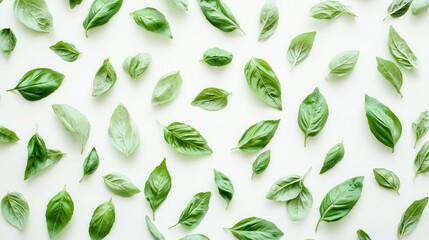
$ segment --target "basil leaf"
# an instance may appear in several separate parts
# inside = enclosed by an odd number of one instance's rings
[[[88,37],[88,31],[93,28],[101,26],[107,23],[120,9],[124,0],[94,0],[91,6],[88,14],[83,23],[84,28],[86,37]]]
[[[148,216],[145,216],[145,219],[147,227],[151,235],[154,240],[165,240],[165,238],[161,232],[159,232],[159,231],[153,223]]]
[[[1,206],[2,214],[5,220],[11,225],[17,228],[18,230],[23,231],[28,219],[29,213],[29,208],[28,204],[26,200],[21,193],[17,192],[9,192],[1,199]]]
[[[252,169],[253,173],[252,174],[252,179],[255,174],[259,174],[265,171],[268,166],[270,162],[271,156],[271,152],[270,150],[266,150],[258,156],[255,160],[252,165]]]
[[[429,141],[422,146],[415,158],[414,164],[415,176],[415,177],[419,174],[428,172],[429,170]]]
[[[329,74],[325,79],[336,78],[343,78],[349,75],[353,70],[356,64],[359,57],[359,51],[355,50],[348,50],[342,52],[338,54],[333,58],[329,64],[330,73]]]
[[[81,153],[82,153],[89,137],[91,127],[89,122],[85,115],[83,115],[80,111],[73,107],[69,105],[65,104],[52,104],[52,108],[56,116],[61,122],[64,128],[68,131],[75,135],[79,138],[81,145]]]
[[[399,196],[400,180],[395,173],[389,170],[382,168],[374,168],[373,171],[375,179],[380,186],[385,188],[394,190]]]
[[[413,0],[393,0],[392,2],[387,9],[388,15],[384,20],[386,20],[389,16],[392,17],[397,18],[395,17],[400,17],[406,13],[410,7]]]
[[[312,17],[316,19],[321,19],[330,20],[336,18],[340,15],[343,14],[348,15],[353,17],[357,17],[355,13],[352,10],[350,6],[345,5],[340,2],[336,0],[329,0],[317,4],[312,7],[310,11],[311,18]]]
[[[426,12],[429,7],[429,0],[415,0],[413,1],[412,2],[412,14],[415,15],[419,15],[425,12]]]
[[[45,215],[46,219],[47,227],[50,239],[54,238],[67,226],[71,219],[74,211],[74,205],[73,201],[71,197],[64,187],[62,191],[61,191],[56,195],[48,202],[46,211]]]
[[[201,134],[195,129],[189,125],[183,123],[177,122],[173,122],[168,126],[164,128],[164,138],[167,143],[174,149],[179,153],[186,155],[209,155],[213,153],[212,149],[208,146],[207,142]]]
[[[408,44],[397,32],[393,27],[394,26],[390,26],[389,33],[388,41],[388,45],[389,51],[394,59],[396,60],[398,64],[407,69],[410,70],[417,68],[418,60],[418,59],[408,45]]]
[[[135,22],[140,26],[144,28],[148,31],[159,34],[168,38],[173,39],[168,21],[162,13],[156,9],[151,7],[147,7],[136,11],[131,13]]]
[[[48,166],[52,165],[56,163],[63,158],[66,154],[61,152],[60,150],[52,149],[47,149],[48,157],[46,164],[46,166]]]
[[[89,234],[91,238],[91,240],[101,240],[109,234],[113,225],[115,221],[115,208],[111,198],[110,200],[99,205],[94,211],[91,220],[89,224]]]
[[[393,85],[400,96],[403,97],[403,96],[400,89],[401,89],[403,79],[401,70],[392,62],[378,57],[376,57],[377,63],[377,69],[383,77],[387,80]]]
[[[242,240],[260,239],[269,240],[277,240],[281,238],[284,234],[273,222],[260,218],[256,217],[250,217],[240,221],[230,228],[224,228],[231,232],[237,239]]]
[[[7,56],[9,56],[15,48],[17,40],[15,35],[11,29],[9,28],[5,28],[0,30],[0,50]]]
[[[271,37],[275,32],[277,28],[279,19],[279,11],[275,1],[273,0],[267,0],[262,9],[260,15],[259,24],[260,22],[260,28],[261,30],[259,36],[258,41],[264,41]]]
[[[133,80],[137,80],[146,70],[152,61],[151,56],[149,53],[139,53],[138,55],[132,56],[126,58],[122,65],[124,70]]]
[[[246,63],[244,71],[245,76],[248,85],[251,89],[253,93],[257,95],[260,99],[275,109],[282,110],[281,87],[280,83],[275,73],[269,64],[265,61],[261,59],[257,58],[253,58]]]
[[[302,191],[305,186],[304,186],[303,182],[306,176],[309,172],[311,168],[302,176],[300,176],[295,174],[284,177],[276,181],[271,187],[266,196],[266,198],[271,200],[276,201],[282,202],[291,200],[298,197],[298,196]]]
[[[109,57],[103,61],[103,64],[97,71],[93,81],[93,85],[92,96],[96,97],[104,94],[108,91],[113,87],[117,80],[117,77],[116,72],[110,61]]]
[[[179,71],[175,71],[177,72],[171,72],[165,75],[159,80],[154,89],[152,96],[152,104],[157,105],[164,104],[170,102],[175,99],[178,95],[180,91],[182,84],[182,78]]]
[[[276,120],[264,120],[257,123],[249,127],[244,133],[240,139],[236,148],[238,148],[244,152],[249,153],[253,153],[258,151],[264,148],[270,142],[277,130],[278,126],[280,122],[280,119]]]
[[[215,111],[220,110],[226,107],[228,102],[228,96],[232,94],[218,88],[206,88],[195,97],[191,104],[191,105],[196,106],[197,106],[208,111]]]
[[[108,131],[109,139],[112,145],[121,152],[127,157],[131,156],[138,147],[140,143],[140,139],[139,130],[137,126],[132,119],[128,111],[123,104],[119,104],[114,111],[111,117]]]
[[[378,140],[386,146],[391,148],[393,153],[394,148],[400,137],[402,132],[402,126],[400,121],[394,113],[386,106],[374,98],[373,98],[365,94],[365,110],[368,121],[369,126],[371,131]]]
[[[53,18],[51,14],[45,1],[43,0],[15,0],[13,5],[15,17],[22,23],[29,28],[37,32],[47,33],[51,32],[53,25]]]
[[[315,88],[313,92],[306,97],[301,104],[299,109],[298,118],[298,124],[300,128],[303,132],[305,136],[304,141],[304,146],[306,146],[307,141],[308,137],[312,137],[317,135],[321,131],[325,125],[329,115],[329,110],[328,106],[324,97],[320,92],[318,88]]]
[[[144,191],[145,197],[149,203],[151,208],[153,212],[153,219],[155,219],[155,212],[159,207],[163,203],[167,197],[171,189],[172,185],[172,180],[166,165],[166,159],[164,158],[160,165],[155,168],[151,173],[148,178],[145,184]]]
[[[304,219],[309,213],[313,204],[313,199],[312,195],[310,191],[307,187],[303,186],[301,191],[296,198],[286,201],[286,204],[287,212],[292,221],[296,221]]]
[[[12,91],[16,90],[26,99],[30,101],[34,101],[42,99],[48,96],[58,89],[62,82],[65,77],[63,74],[47,68],[36,68],[26,73],[20,80],[16,87],[6,91]]]
[[[200,224],[200,223],[206,214],[209,208],[209,205],[211,196],[211,192],[200,192],[194,196],[183,211],[177,223],[171,227],[170,228],[174,227],[180,224],[185,227],[191,228],[195,227]]]
[[[80,5],[82,1],[83,0],[69,0],[69,4],[71,9],[72,9],[78,5]]]
[[[68,62],[73,62],[77,60],[81,53],[79,51],[73,44],[61,41],[60,41],[55,44],[49,47],[53,51],[60,57],[64,60]]]
[[[79,182],[81,182],[85,176],[93,174],[97,169],[99,165],[99,157],[98,155],[95,147],[93,147],[91,151],[87,157],[86,157],[84,162],[83,165],[83,175]]]
[[[219,192],[220,196],[227,202],[227,208],[226,206],[227,209],[233,197],[234,193],[234,188],[232,183],[229,177],[222,173],[214,169],[214,180]]]
[[[364,231],[360,229],[356,232],[359,240],[371,240],[371,239],[368,234]]]
[[[323,221],[328,222],[334,222],[339,220],[346,216],[353,208],[356,204],[360,198],[363,186],[364,176],[359,176],[347,180],[337,185],[330,190],[326,195],[322,201],[319,209],[320,217],[316,226],[316,233],[320,223]]]
[[[107,188],[111,191],[119,196],[126,197],[130,197],[136,194],[140,193],[140,191],[131,181],[128,177],[119,173],[113,173],[103,176],[104,182]]]
[[[193,235],[188,235],[178,240],[211,240],[208,237],[202,234],[191,234]]]
[[[323,166],[320,171],[320,174],[322,174],[331,169],[332,168],[344,158],[345,151],[344,147],[343,142],[341,142],[332,147],[328,152],[325,157],[325,159],[323,165]]]
[[[208,21],[215,27],[224,32],[231,32],[237,29],[244,32],[236,21],[235,17],[227,5],[221,0],[198,0],[200,8],[202,12]]]
[[[413,130],[416,137],[415,136],[415,140],[414,149],[416,146],[418,141],[426,134],[429,129],[429,113],[427,109],[426,111],[422,112],[412,125]]]
[[[227,65],[232,62],[233,58],[233,54],[225,50],[215,47],[216,48],[211,48],[206,50],[203,55],[203,59],[208,65],[212,66],[216,66],[218,67]]]
[[[16,142],[20,140],[18,136],[17,136],[15,132],[5,127],[1,126],[0,127],[0,143],[12,143]]]
[[[398,226],[397,235],[399,239],[401,239],[412,232],[416,229],[423,212],[428,202],[428,197],[427,197],[417,200],[416,200],[408,207],[403,215],[401,220]]]
[[[183,10],[189,11],[188,10],[188,0],[168,0],[178,7]]]
[[[288,61],[292,64],[291,72],[295,66],[307,58],[313,46],[314,41],[316,36],[316,32],[307,32],[302,34],[301,34],[292,39],[287,52],[287,57]]]

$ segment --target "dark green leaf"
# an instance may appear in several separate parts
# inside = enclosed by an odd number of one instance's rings
[[[395,173],[389,170],[382,168],[374,168],[373,170],[374,176],[378,184],[382,187],[394,190],[399,196],[400,180]]]
[[[168,22],[165,17],[161,12],[156,9],[151,7],[147,7],[132,13],[135,22],[140,26],[151,32],[156,33],[169,38],[172,39],[173,37],[171,33],[170,27]]]
[[[302,190],[298,195],[296,198],[286,201],[286,204],[287,212],[292,221],[298,221],[304,219],[309,213],[313,204],[313,199],[312,195],[310,191],[307,187],[303,186]]]
[[[78,5],[80,5],[82,1],[83,0],[69,0],[69,4],[71,9],[72,9]]]
[[[329,0],[317,4],[312,7],[310,11],[310,15],[314,18],[317,19],[321,19],[330,20],[335,18],[342,14],[345,14],[353,17],[357,17],[355,13],[352,10],[350,6],[345,5],[340,2],[336,0]]]
[[[17,136],[15,132],[5,127],[1,126],[0,127],[0,142],[3,143],[12,143],[16,142],[20,140],[18,136]]]
[[[292,39],[287,52],[287,57],[288,61],[292,64],[292,66],[291,70],[299,63],[303,61],[303,60],[307,58],[313,46],[314,41],[316,36],[316,32],[308,32],[299,35]]]
[[[44,0],[15,0],[13,6],[15,15],[18,20],[26,26],[31,29],[38,32],[47,33],[51,32],[53,25],[53,18]]]
[[[17,40],[15,35],[11,29],[9,28],[5,28],[0,30],[0,49],[6,56],[10,55],[15,48]]]
[[[93,81],[93,85],[92,96],[96,97],[104,94],[108,91],[113,87],[117,80],[117,77],[116,72],[111,63],[109,58],[105,59],[102,66],[97,71]]]
[[[344,158],[345,151],[344,147],[343,142],[337,144],[329,150],[325,157],[324,163],[323,166],[320,171],[320,174],[322,174],[334,167],[334,166]]]
[[[178,122],[174,122],[164,128],[164,138],[167,143],[174,149],[178,152],[185,155],[209,155],[213,153],[212,149],[208,146],[207,142],[201,134],[195,129],[189,125],[182,123]]]
[[[284,234],[273,222],[260,218],[256,217],[250,217],[240,221],[230,228],[225,229],[229,231],[239,240],[277,240],[281,238]]]
[[[356,232],[359,240],[371,240],[371,239],[368,234],[364,231],[360,229]]]
[[[124,70],[133,80],[137,80],[146,70],[150,64],[152,60],[151,59],[151,55],[148,53],[139,53],[138,55],[132,56],[126,58],[122,65]]]
[[[377,69],[383,77],[391,83],[395,88],[398,93],[402,98],[401,88],[403,79],[401,70],[392,62],[378,57],[376,57],[377,63]]]
[[[393,0],[391,4],[389,6],[387,10],[389,16],[394,17],[399,17],[403,15],[407,12],[410,7],[413,0]],[[387,19],[387,18],[388,17],[384,18]]]
[[[353,70],[356,64],[359,57],[359,51],[355,50],[347,50],[349,51],[344,51],[338,54],[333,58],[329,64],[330,73],[329,74],[325,79],[333,78],[343,78],[350,74]]]
[[[113,173],[103,176],[104,181],[107,188],[111,191],[119,196],[126,197],[130,197],[136,194],[140,193],[140,191],[131,181],[128,177],[119,173]]]
[[[278,126],[280,122],[280,119],[276,120],[264,120],[257,123],[249,127],[244,133],[240,139],[236,148],[238,148],[244,152],[249,153],[253,153],[258,151],[264,148],[271,140],[275,134],[277,130]]]
[[[97,169],[99,165],[99,157],[98,155],[95,147],[93,147],[91,151],[87,157],[86,157],[84,162],[83,165],[83,175],[80,181],[81,182],[85,176],[93,174]]]
[[[74,62],[79,56],[81,54],[77,48],[73,44],[61,41],[60,41],[55,44],[51,46],[50,45],[50,49],[56,53],[56,54],[64,60],[68,62]]]
[[[200,224],[200,223],[206,214],[209,208],[209,205],[211,196],[211,192],[200,192],[194,196],[183,211],[177,223],[171,227],[169,228],[171,228],[179,224],[180,224],[185,227],[191,228],[195,227]]]
[[[91,220],[89,224],[89,234],[91,238],[91,240],[101,240],[108,235],[112,228],[115,221],[115,208],[111,198],[110,200],[99,205],[94,211]]]
[[[234,193],[234,188],[232,183],[229,177],[222,173],[214,169],[214,180],[217,187],[220,195],[227,203],[227,209],[233,197]]]
[[[207,20],[214,26],[224,32],[231,32],[237,29],[243,31],[237,22],[233,14],[227,5],[221,0],[198,0],[200,8]]]
[[[216,48],[211,48],[206,50],[203,55],[203,59],[208,65],[212,66],[216,66],[218,67],[228,65],[233,59],[233,54],[225,50],[215,47]]]
[[[260,16],[259,22],[261,31],[259,35],[259,41],[263,41],[266,40],[272,36],[275,32],[277,28],[279,19],[279,11],[277,6],[275,0],[267,0],[263,7],[261,11]]]
[[[397,32],[392,26],[390,26],[389,33],[388,41],[388,45],[389,51],[394,59],[396,60],[398,64],[407,69],[410,70],[417,68],[418,60],[418,59],[410,48],[407,43]]]
[[[415,140],[414,149],[416,146],[418,141],[426,134],[429,129],[429,113],[427,109],[426,111],[422,112],[412,125],[413,130],[415,135]]]
[[[228,102],[228,96],[232,94],[218,88],[206,88],[195,97],[191,104],[194,106],[197,106],[208,111],[215,111],[220,110],[226,107]]]
[[[29,213],[29,208],[28,204],[26,200],[21,193],[15,192],[9,192],[1,199],[1,206],[2,214],[4,218],[7,222],[21,231],[23,231],[28,219]]]
[[[179,71],[175,71],[177,72],[171,72],[161,77],[161,78],[156,85],[153,92],[152,97],[152,103],[153,105],[157,105],[164,104],[170,102],[175,99],[178,95],[180,91],[182,84],[182,78]]]
[[[265,171],[268,166],[270,162],[271,156],[271,152],[270,150],[266,150],[258,156],[255,160],[252,165],[252,172],[253,170],[252,179],[255,174],[259,174]]]
[[[415,158],[414,165],[415,173],[415,177],[419,174],[428,172],[429,170],[429,141],[422,146]]]
[[[47,226],[48,231],[50,239],[53,239],[67,226],[71,219],[74,211],[74,204],[72,199],[65,188],[52,198],[47,205],[46,213],[45,214]]]
[[[428,202],[428,197],[426,197],[419,200],[414,201],[406,210],[402,217],[402,218],[398,226],[397,235],[399,240],[400,239],[401,239],[412,232],[417,228],[419,221]]]
[[[145,216],[145,219],[147,227],[149,231],[149,232],[154,240],[165,240],[165,237],[163,235],[156,227],[153,223],[148,216]]]
[[[88,36],[88,30],[97,27],[101,26],[107,23],[120,9],[122,5],[123,1],[124,0],[94,0],[91,6],[88,14],[83,23],[83,26],[85,30],[85,35]]]

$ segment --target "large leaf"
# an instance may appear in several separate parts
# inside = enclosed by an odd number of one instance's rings
[[[230,228],[225,229],[229,231],[239,240],[277,240],[281,238],[284,234],[273,222],[260,218],[256,217],[250,217],[240,221]]]
[[[180,91],[182,85],[182,81],[183,81],[179,71],[175,71],[177,72],[171,72],[161,77],[161,78],[156,85],[153,91],[152,96],[152,103],[153,105],[157,105],[164,104],[170,102],[175,99],[178,95]]]
[[[417,68],[418,60],[418,59],[410,48],[408,44],[398,33],[393,27],[394,26],[390,26],[389,31],[388,41],[388,45],[389,51],[394,59],[396,60],[398,64],[407,69],[411,70]]]
[[[214,26],[224,32],[231,32],[237,29],[243,31],[237,22],[233,14],[227,5],[221,0],[198,0],[200,8],[207,20]]]
[[[275,32],[277,28],[279,20],[279,10],[275,0],[267,0],[262,9],[260,15],[259,23],[261,31],[260,32],[258,40],[260,41],[264,41],[271,37]]]
[[[207,142],[201,134],[195,129],[189,125],[182,123],[178,122],[174,122],[164,128],[164,138],[167,143],[174,149],[178,152],[185,155],[209,155],[213,153],[212,149],[208,146]]]
[[[134,20],[138,25],[146,29],[146,30],[169,38],[172,39],[173,37],[171,33],[170,26],[167,20],[163,14],[158,10],[154,8],[150,7],[148,7],[139,10],[132,13]]]
[[[426,197],[415,201],[408,207],[403,215],[401,220],[398,226],[397,233],[398,239],[401,239],[415,230],[417,227],[424,210],[427,205],[428,201],[428,197]]]
[[[83,23],[83,26],[85,30],[85,35],[88,36],[88,31],[93,28],[101,26],[107,23],[120,9],[124,0],[94,0],[91,6],[88,14]]]
[[[139,130],[137,126],[132,119],[128,111],[123,104],[119,104],[114,111],[111,117],[108,131],[109,139],[112,145],[121,152],[127,157],[129,157],[136,150],[140,143],[140,139]]]
[[[177,223],[171,227],[169,228],[171,228],[179,224],[180,224],[185,227],[191,228],[195,227],[200,224],[200,223],[206,214],[209,208],[209,205],[211,196],[211,192],[200,192],[194,196],[183,211]]]
[[[51,14],[45,1],[43,0],[15,0],[13,5],[14,13],[18,20],[26,26],[31,29],[38,32],[47,33],[51,32],[53,25],[53,18]]]
[[[48,231],[50,239],[54,239],[68,224],[73,216],[74,208],[74,204],[72,199],[64,187],[60,192],[51,199],[47,205],[46,213],[45,214],[47,226]]]
[[[307,32],[297,36],[292,39],[287,52],[287,58],[289,62],[290,62],[292,66],[291,70],[299,63],[303,61],[303,60],[307,58],[313,46],[314,41],[316,36],[316,32]]]
[[[115,208],[111,198],[110,200],[99,205],[94,211],[91,220],[89,224],[89,230],[88,230],[91,240],[101,240],[109,234],[113,225],[115,221]]]

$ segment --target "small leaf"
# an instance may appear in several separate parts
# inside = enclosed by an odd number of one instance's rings
[[[71,9],[72,9],[78,5],[80,5],[82,1],[83,0],[69,0],[69,4]]]
[[[180,240],[211,240],[208,237],[202,234],[191,234],[193,235],[188,235],[184,237],[179,239]]]
[[[236,148],[238,148],[244,152],[249,153],[253,153],[258,151],[264,148],[271,140],[274,136],[277,130],[278,126],[280,122],[280,119],[276,120],[264,120],[257,123],[249,127],[244,133],[240,139]]]
[[[111,191],[119,196],[126,197],[130,197],[136,194],[140,193],[140,191],[131,181],[128,177],[119,173],[113,173],[103,176],[104,182],[107,188]]]
[[[28,204],[26,200],[21,193],[15,192],[10,192],[2,198],[1,202],[1,206],[2,214],[5,220],[11,225],[17,228],[18,230],[23,231],[28,219],[29,213],[29,208]]]
[[[252,172],[253,170],[252,179],[255,174],[259,174],[265,171],[268,166],[270,162],[271,156],[271,152],[270,150],[266,150],[258,156],[255,160],[252,165]]]
[[[419,174],[428,172],[429,170],[429,141],[422,146],[415,158],[414,165],[415,173],[415,177]]]
[[[279,19],[279,12],[278,7],[276,4],[275,0],[267,0],[262,9],[260,15],[260,19],[259,21],[261,32],[260,32],[258,41],[264,41],[271,37],[275,32],[277,28]]]
[[[179,224],[180,224],[185,227],[191,228],[195,227],[200,224],[200,223],[206,214],[209,208],[209,205],[211,196],[211,192],[200,192],[194,196],[183,211],[177,223],[171,227],[169,228],[171,228]]]
[[[203,60],[209,65],[218,67],[227,65],[232,62],[233,58],[233,54],[225,50],[215,47],[216,48],[211,48],[206,50],[203,55]]]
[[[207,88],[203,90],[194,98],[194,99],[191,104],[191,105],[200,107],[201,108],[208,111],[217,111],[222,109],[226,107],[228,102],[228,96],[232,93],[229,93],[221,89],[217,88]]]
[[[154,240],[165,240],[165,237],[163,235],[156,227],[153,223],[148,216],[145,216],[145,219],[147,227],[151,235]]]
[[[417,228],[419,221],[428,202],[428,197],[427,197],[420,199],[413,202],[406,210],[403,215],[398,227],[397,233],[398,239],[401,239],[412,232]]]
[[[151,59],[151,55],[148,53],[139,53],[138,55],[132,56],[126,58],[122,65],[124,70],[133,80],[137,80],[146,70],[150,64],[152,60]]]
[[[170,26],[164,15],[159,11],[156,9],[151,7],[147,7],[134,12],[132,14],[133,17],[135,22],[140,26],[151,32],[156,33],[169,38],[172,39],[173,37],[171,33]]]
[[[268,240],[278,240],[285,234],[272,222],[261,218],[255,217],[250,217],[240,221],[230,228],[225,229],[229,231],[239,240],[249,240],[253,239],[257,240],[261,239]]]
[[[91,240],[101,240],[107,236],[110,232],[113,225],[115,221],[115,208],[111,198],[110,200],[99,205],[94,211],[91,220],[89,224],[89,233]]]
[[[403,15],[407,12],[410,7],[413,0],[393,0],[391,4],[389,6],[387,10],[389,16],[392,17],[399,17]],[[386,17],[384,20],[385,20],[388,18]]]
[[[51,32],[53,25],[53,18],[51,14],[45,1],[43,0],[15,0],[13,6],[15,17],[22,23],[30,29],[34,30],[34,31],[43,33],[47,33]]]
[[[15,35],[11,29],[9,28],[5,28],[0,30],[0,50],[7,56],[8,56],[12,53],[15,48],[17,40]]]
[[[215,27],[224,32],[231,32],[237,29],[243,32],[243,31],[237,22],[233,14],[227,5],[221,0],[198,0],[200,8],[202,12],[208,21]]]
[[[5,127],[1,126],[0,127],[0,143],[14,143],[20,140],[18,136],[17,136],[15,132]]]
[[[344,147],[343,142],[337,144],[329,150],[325,157],[325,158],[323,166],[320,171],[320,174],[322,174],[331,169],[332,168],[344,158],[345,151]]]
[[[298,197],[301,192],[305,187],[303,183],[304,179],[311,169],[311,168],[302,176],[300,176],[295,174],[284,177],[276,181],[271,187],[266,196],[267,199],[275,201],[282,202],[288,201]]]
[[[177,72],[171,72],[165,75],[159,80],[154,89],[152,96],[152,104],[155,105],[159,105],[164,104],[170,102],[175,99],[178,95],[180,91],[182,84],[182,78],[179,71],[175,71]]]
[[[65,77],[64,75],[51,69],[45,68],[36,68],[26,73],[20,80],[16,87],[6,91],[12,91],[16,90],[26,99],[30,101],[36,101],[44,98],[48,96],[58,89]]]
[[[85,35],[88,36],[88,31],[93,28],[101,26],[109,22],[112,17],[119,11],[122,5],[123,0],[94,0],[91,6],[88,14],[83,23],[83,26],[85,30]]]
[[[310,14],[313,18],[318,19],[330,20],[336,18],[342,14],[347,15],[354,17],[357,17],[355,13],[352,10],[350,6],[345,5],[340,2],[336,0],[329,0],[317,4],[312,7],[310,11]]]
[[[290,62],[292,66],[291,70],[299,63],[306,59],[308,56],[313,46],[314,41],[316,36],[316,32],[308,32],[301,34],[292,39],[287,52],[287,58],[289,62]]]
[[[102,66],[97,71],[93,81],[93,85],[92,96],[94,97],[99,96],[104,94],[112,88],[115,84],[117,80],[117,77],[116,72],[111,63],[109,58],[108,58],[106,59],[105,59]]]
[[[232,183],[229,177],[222,173],[214,169],[214,180],[217,187],[220,195],[227,203],[227,209],[233,197],[234,193],[234,188]]]
[[[426,12],[429,7],[429,0],[413,0],[412,3],[412,14],[415,15],[419,15],[425,12]]]
[[[355,50],[347,50],[349,51],[344,51],[338,54],[333,58],[329,64],[330,73],[329,74],[325,79],[334,78],[343,78],[350,74],[353,70],[356,64],[359,57],[359,51]]]
[[[376,57],[377,63],[377,69],[383,77],[391,83],[395,88],[398,93],[402,98],[401,88],[403,79],[401,70],[392,62],[378,57]]]
[[[359,240],[371,240],[371,239],[368,234],[364,231],[360,229],[356,232]]]
[[[287,212],[292,221],[298,221],[304,219],[309,213],[313,204],[313,199],[312,195],[310,191],[307,187],[303,186],[302,190],[298,195],[296,198],[286,201],[286,204]]]
[[[208,146],[207,142],[201,134],[195,129],[189,125],[183,123],[177,122],[173,122],[168,126],[164,128],[164,138],[167,143],[174,149],[179,153],[186,155],[209,155],[213,153],[212,149]]]
[[[188,0],[168,0],[171,2],[179,8],[183,10],[189,11],[188,10]]]
[[[427,110],[423,112],[422,112],[412,125],[412,128],[414,132],[415,136],[415,140],[414,149],[416,146],[418,141],[426,134],[429,129],[429,111]]]
[[[394,190],[399,196],[400,180],[395,173],[389,170],[382,168],[374,168],[373,171],[375,179],[380,186],[385,188]]]
[[[97,169],[99,165],[99,157],[98,155],[95,147],[93,147],[91,151],[87,157],[86,157],[84,162],[83,165],[83,175],[80,181],[81,182],[85,176],[93,174]]]
[[[72,199],[68,192],[67,192],[65,188],[52,198],[47,205],[46,213],[45,214],[47,226],[48,231],[50,239],[53,239],[67,226],[71,219],[74,211],[74,204]]]
[[[394,59],[396,60],[398,64],[407,69],[410,70],[417,68],[418,60],[418,59],[410,48],[407,43],[396,31],[391,25],[389,29],[388,45],[389,51]]]

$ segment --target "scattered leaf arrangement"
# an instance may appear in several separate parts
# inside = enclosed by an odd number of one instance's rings
[[[311,168],[303,175],[290,175],[275,181],[265,196],[269,200],[284,203],[290,220],[297,221],[304,219],[313,207],[312,191],[303,183]],[[393,61],[376,56],[376,68],[383,78],[389,81],[400,96],[403,82],[402,70],[416,70],[418,60],[406,40],[390,25],[387,46]],[[359,201],[363,190],[364,176],[356,176],[340,183],[332,188],[321,201],[319,209],[320,217],[315,227],[316,232],[322,222],[335,222],[345,217]],[[264,59],[253,57],[244,65],[244,77],[252,93],[269,107],[282,111],[282,95],[280,81],[270,64]],[[365,95],[364,102],[369,129],[378,141],[393,151],[402,134],[402,123],[391,109],[372,96]],[[152,218],[145,216],[148,230],[155,240],[166,239],[154,223],[156,211],[166,199],[173,185],[165,158],[150,174],[144,186],[144,195],[152,211]],[[61,85],[65,75],[48,68],[37,68],[28,71],[10,91],[18,91],[27,101],[38,101],[54,93]],[[110,143],[126,157],[131,156],[140,145],[139,129],[125,106],[120,103],[112,114],[108,131]],[[174,122],[166,126],[162,125],[165,142],[180,154],[197,156],[210,155],[213,151],[199,131],[186,123]],[[329,114],[328,104],[319,89],[315,88],[302,102],[299,108],[297,123],[304,135],[304,146],[309,137],[316,137],[328,120]],[[53,16],[44,0],[14,0],[13,10],[16,17],[25,27],[40,33],[50,33],[53,29]],[[28,142],[27,148],[28,152],[27,165],[24,172],[24,180],[28,180],[61,160],[66,155],[59,150],[48,148],[41,135],[37,131]],[[47,228],[50,239],[55,239],[67,226],[73,217],[74,202],[65,187],[47,203],[45,215]],[[285,235],[276,224],[268,220],[254,216],[238,221],[234,226],[224,228],[239,240],[276,240]],[[52,111],[64,128],[79,140],[81,154],[85,151],[91,128],[89,120],[75,107],[65,104],[52,104]],[[259,121],[244,131],[235,148],[247,153],[257,153],[268,145],[274,136],[280,124],[280,119]],[[221,0],[198,0],[201,11],[209,23],[223,32],[243,31],[230,8]],[[1,209],[4,219],[22,232],[30,215],[29,205],[21,192],[9,192],[1,199]],[[91,29],[103,26],[110,21],[123,5],[123,0],[94,0],[83,23],[84,34],[89,37]],[[194,195],[171,228],[180,225],[187,228],[196,228],[208,213],[212,192],[201,192]],[[173,39],[173,34],[167,17],[155,8],[147,7],[130,13],[137,25],[154,34]],[[108,235],[115,222],[115,207],[112,198],[96,207],[89,223],[88,233],[91,239],[102,239]],[[161,105],[173,101],[179,95],[183,80],[179,71],[174,71],[161,76],[153,91],[152,105]],[[293,69],[309,56],[317,35],[315,31],[301,33],[290,41],[286,57]],[[218,88],[210,87],[202,90],[190,104],[208,111],[218,111],[227,107],[231,92]],[[354,69],[359,57],[359,50],[345,50],[334,56],[328,66],[329,72],[325,79],[346,78]],[[319,20],[331,20],[341,16],[357,18],[352,8],[336,0],[328,0],[315,4],[309,11],[312,18]],[[397,236],[400,240],[416,228],[428,202],[428,196],[415,201],[406,209],[398,225]],[[261,9],[259,18],[260,28],[259,41],[267,41],[275,32],[279,22],[279,10],[275,0],[267,0]],[[107,57],[96,72],[93,82],[92,96],[97,97],[106,94],[115,84],[117,79],[116,70]],[[113,172],[103,176],[105,185],[113,194],[123,197],[130,197],[142,191],[124,174]],[[394,0],[387,9],[387,16],[384,20],[401,17],[411,8],[413,16],[423,14],[429,7],[429,0]],[[132,80],[139,80],[150,65],[152,58],[150,54],[142,52],[124,59],[122,67]],[[227,50],[214,47],[203,52],[202,62],[214,67],[222,67],[232,62],[235,55]],[[214,168],[214,183],[227,209],[234,196],[234,186],[230,178]],[[394,172],[384,168],[373,168],[374,179],[380,187],[392,190],[399,195],[400,179]],[[324,174],[342,161],[345,155],[344,140],[332,147],[327,153],[319,173]],[[74,44],[62,41],[48,47],[63,60],[69,62],[77,61],[81,54]],[[10,28],[0,29],[0,50],[7,56],[13,54],[18,39]],[[429,141],[423,145],[415,158],[415,176],[429,171]],[[429,114],[426,109],[411,126],[415,134],[415,147],[429,129]],[[83,163],[82,181],[97,170],[101,159],[93,146]],[[252,165],[252,177],[263,173],[268,167],[271,160],[271,150],[265,150],[257,156]],[[10,144],[20,140],[15,132],[0,125],[0,143]],[[188,0],[168,0],[179,9],[188,11]],[[195,233],[183,237],[182,240],[208,240],[206,235]],[[359,240],[371,240],[370,236],[360,228],[356,233]],[[68,0],[71,10],[81,4],[82,0]]]

